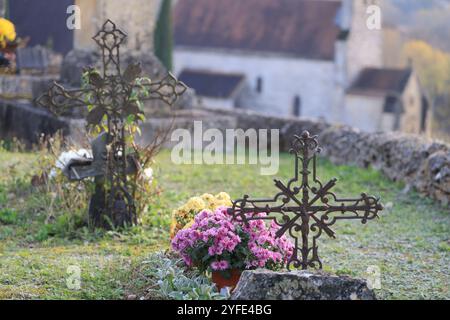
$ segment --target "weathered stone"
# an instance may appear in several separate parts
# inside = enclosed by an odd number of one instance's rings
[[[0,101],[0,139],[9,139],[16,138],[26,143],[29,148],[34,144],[38,143],[40,134],[53,135],[59,130],[61,130],[68,135],[70,126],[71,128],[70,122],[65,119],[59,119],[48,112],[37,108],[25,102],[13,101]]]
[[[322,148],[322,155],[329,159],[336,164],[354,165],[365,168],[372,167],[380,171],[393,181],[402,181],[408,186],[408,190],[415,189],[425,195],[438,200],[445,206],[450,203],[450,184],[449,180],[450,146],[444,143],[427,139],[422,136],[396,132],[368,133],[347,126],[330,124],[323,121],[318,121],[305,118],[298,119],[269,116],[246,110],[213,109],[201,108],[206,113],[209,109],[210,115],[209,125],[211,126],[224,117],[235,118],[235,127],[245,130],[252,128],[257,129],[280,129],[280,150],[288,152],[291,146],[292,136],[307,130],[314,135],[319,135]],[[220,122],[217,127],[221,129]]]
[[[36,88],[40,88],[38,90],[46,89],[49,82],[57,79],[57,77],[52,75],[48,76],[20,75],[0,75],[0,98],[5,99],[33,99],[35,96]]]
[[[96,34],[106,20],[109,19],[117,24],[116,25],[130,36],[123,45],[123,52],[136,51],[153,52],[153,33],[155,29],[155,25],[159,11],[161,0],[129,0],[125,2],[122,0],[74,0],[75,4],[80,7],[81,13],[81,26],[83,27],[78,30],[74,30],[74,48],[88,48],[95,49],[95,45],[92,40],[92,35]]]
[[[375,293],[367,287],[366,281],[343,276],[337,276],[331,275],[321,272],[299,271],[285,272],[274,272],[266,270],[256,270],[254,271],[244,271],[238,284],[230,299],[235,300],[376,300]]]
[[[70,87],[80,87],[82,74],[85,67],[89,66],[101,69],[101,58],[97,51],[89,50],[71,50],[65,57],[62,63],[61,70],[61,82]],[[155,55],[147,52],[137,51],[130,51],[123,54],[121,63],[123,67],[131,63],[140,62],[143,77],[148,77],[153,81],[159,81],[167,75],[167,70]],[[190,90],[184,93],[175,104],[175,108],[191,109],[195,102],[195,94]],[[166,104],[157,100],[145,102],[145,106],[150,109],[158,110],[161,108],[168,108]]]
[[[50,62],[51,50],[45,47],[39,45],[32,47],[18,48],[16,52],[17,58],[17,67],[21,74],[32,74],[43,75],[49,68]]]
[[[430,155],[422,165],[419,175],[415,178],[414,184],[418,191],[433,196],[446,205],[450,205],[450,151],[446,152],[441,150]]]
[[[62,64],[61,77],[61,81],[66,84],[73,86],[81,86],[81,79],[84,68],[89,66],[101,69],[101,57],[98,52],[98,50],[71,50],[65,57]],[[140,62],[143,76],[150,76],[155,79],[159,79],[167,74],[165,67],[161,63],[154,55],[147,53],[134,52],[128,53],[125,52],[122,56],[121,65],[125,66],[131,63]]]
[[[97,51],[83,50],[72,50],[64,57],[61,68],[61,82],[68,85],[76,87],[81,87],[81,79],[83,71],[86,66],[98,67],[100,63],[100,56]]]
[[[190,97],[188,103],[181,102],[182,109],[177,111],[176,119],[173,123],[173,109],[149,107],[146,111],[148,120],[142,124],[143,135],[138,139],[142,143],[149,143],[155,136],[158,130],[185,128],[191,130],[194,121],[199,120],[203,121],[204,129],[215,128],[221,130],[239,128],[246,130],[251,128],[258,129],[280,129],[280,151],[288,151],[291,146],[292,136],[306,130],[315,135],[319,135],[323,150],[321,154],[336,164],[346,164],[359,166],[364,168],[372,167],[380,171],[392,180],[404,182],[407,186],[407,190],[415,189],[424,195],[437,200],[447,207],[450,203],[450,146],[442,142],[432,141],[420,136],[403,134],[397,132],[385,133],[366,133],[350,127],[330,124],[305,118],[298,119],[269,116],[246,110],[233,110],[198,108],[192,108],[195,98]],[[22,119],[27,119],[37,116],[44,121],[39,127],[41,131],[48,116],[39,114],[31,116],[23,114],[23,103],[19,103],[19,108],[12,107],[17,103],[10,101],[10,106],[0,105],[0,136],[12,136],[20,132],[20,138],[31,139],[30,132],[35,129],[36,121],[29,125],[10,125],[10,123],[23,123]],[[70,135],[78,133],[74,129],[75,122],[71,120]],[[83,127],[84,123],[80,123],[77,128]],[[22,132],[22,128],[26,128],[27,133]],[[37,136],[37,132],[32,133]]]

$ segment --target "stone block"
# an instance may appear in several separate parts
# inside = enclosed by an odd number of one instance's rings
[[[368,286],[365,280],[341,276],[330,275],[322,272],[299,271],[285,272],[274,272],[267,270],[256,270],[252,271],[244,271],[238,284],[231,297],[232,300],[376,300],[375,293]]]

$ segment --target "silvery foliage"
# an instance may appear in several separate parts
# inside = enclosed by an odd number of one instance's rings
[[[181,259],[169,257],[161,251],[150,256],[148,260],[143,262],[146,266],[146,274],[153,280],[154,288],[148,290],[163,299],[184,300],[224,300],[229,298],[229,291],[219,293],[216,288],[207,277],[194,271],[186,270]]]

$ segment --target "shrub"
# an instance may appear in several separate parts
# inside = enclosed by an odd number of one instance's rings
[[[178,300],[222,300],[228,298],[228,296],[224,296],[218,293],[215,285],[211,283],[209,279],[203,275],[190,271],[185,268],[182,260],[175,257],[170,257],[161,252],[150,255],[149,260],[143,261],[144,271],[145,275],[150,282],[151,288],[147,291],[152,298]]]
[[[40,233],[43,239],[49,236],[73,233],[72,226],[86,227],[90,222],[87,218],[88,205],[95,188],[94,178],[88,178],[78,182],[72,182],[68,180],[63,171],[67,163],[74,157],[80,157],[88,159],[92,157],[89,144],[87,142],[89,136],[85,137],[85,141],[79,145],[74,145],[65,140],[61,132],[52,136],[41,135],[37,151],[39,156],[35,164],[37,169],[32,179],[32,185],[43,195],[51,195],[50,203],[41,205],[47,207],[47,218],[57,222],[58,219],[69,219],[68,223],[61,223],[57,226],[53,226],[54,222],[49,226],[44,226]],[[139,170],[136,174],[129,176],[131,188],[130,192],[133,194],[138,215],[138,223],[140,224],[145,215],[149,214],[149,207],[155,199],[159,191],[151,166],[154,157],[160,149],[159,140],[145,147],[133,146],[133,150],[136,155]],[[81,213],[84,217],[82,223],[71,223],[79,220]],[[46,202],[48,197],[42,196],[41,200]],[[70,227],[64,232],[63,225]],[[77,216],[70,217],[70,213]],[[91,231],[93,226],[89,225]]]
[[[18,220],[18,216],[16,211],[12,209],[6,208],[2,209],[0,209],[0,223],[7,225],[11,225],[16,223]]]
[[[45,224],[40,228],[35,237],[35,240],[40,241],[44,241],[51,237],[55,237],[71,239],[81,237],[84,230],[87,226],[86,218],[79,214],[67,213],[57,216],[52,222]]]

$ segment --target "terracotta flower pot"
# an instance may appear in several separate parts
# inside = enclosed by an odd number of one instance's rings
[[[219,291],[223,288],[228,287],[232,288],[229,290],[232,291],[236,286],[239,281],[242,271],[237,269],[233,269],[230,271],[230,277],[224,277],[223,272],[217,271],[213,271],[212,274],[212,280],[216,285]]]

